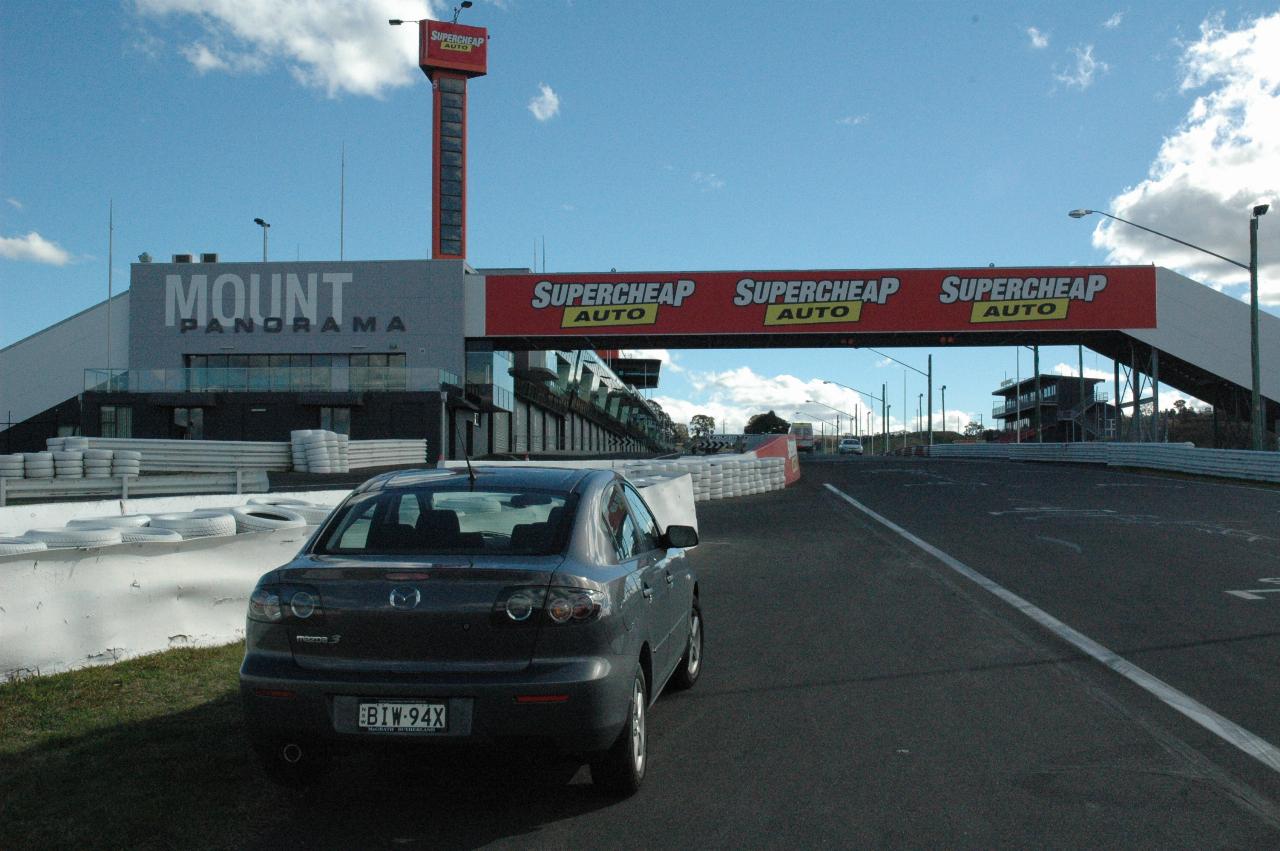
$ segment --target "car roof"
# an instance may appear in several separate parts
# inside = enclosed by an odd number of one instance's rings
[[[476,485],[485,489],[532,489],[571,492],[592,474],[612,471],[548,467],[489,467],[474,464]],[[469,472],[464,468],[432,469],[434,468],[391,471],[372,478],[355,490],[361,492],[397,488],[451,488],[465,483]]]

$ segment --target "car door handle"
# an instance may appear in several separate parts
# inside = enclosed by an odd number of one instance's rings
[[[646,600],[652,600],[654,595],[652,588],[646,585],[642,590],[642,594]]]
[[[665,575],[665,579],[668,586],[673,586],[675,581],[674,576],[668,571]]]

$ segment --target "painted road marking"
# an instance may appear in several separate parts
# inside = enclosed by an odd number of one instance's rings
[[[827,482],[826,488],[849,504],[918,547],[950,568],[1010,605],[1060,638],[1143,689],[1192,721],[1280,774],[1280,749],[1121,657],[995,582],[877,513]]]
[[[1082,548],[1080,545],[1070,541],[1044,536],[1037,536],[1037,539],[1052,543],[1055,543],[1069,548],[1078,554],[1082,554]]]
[[[1227,590],[1225,593],[1236,596],[1243,599],[1256,601],[1267,599],[1259,595],[1271,593],[1280,593],[1280,587],[1276,588],[1240,590]],[[1267,583],[1280,585],[1280,578],[1261,578],[1256,581],[1263,583]]]

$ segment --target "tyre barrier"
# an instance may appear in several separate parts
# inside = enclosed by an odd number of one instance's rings
[[[59,527],[61,528],[39,529],[28,530],[23,537],[44,542],[49,549],[102,547],[122,543],[121,533],[118,528],[103,528]]]
[[[637,480],[647,482],[687,474],[691,476],[695,501],[700,502],[752,495],[786,488],[785,458],[718,455],[707,457],[693,456],[670,460],[628,462],[619,470],[634,484]]]
[[[47,550],[47,544],[43,541],[32,539],[25,536],[6,536],[0,538],[0,556],[18,555]]]
[[[236,519],[229,513],[219,512],[187,512],[184,513],[161,514],[152,517],[150,525],[155,528],[170,529],[180,534],[184,539],[231,536],[237,533]]]
[[[175,530],[157,527],[144,526],[144,527],[121,528],[121,538],[123,543],[173,543],[185,540],[182,534]]]
[[[308,525],[302,515],[287,508],[273,506],[247,505],[234,508],[231,513],[234,519],[237,533],[272,531],[279,529],[298,528]]]
[[[334,510],[335,506],[318,505],[294,498],[272,497],[253,497],[248,500],[248,505],[275,506],[286,508],[295,513],[301,515],[308,525],[318,525],[326,520],[330,513]]]
[[[114,528],[138,528],[145,527],[149,524],[151,519],[149,515],[136,514],[138,515],[122,515],[83,517],[73,518],[66,523],[68,527]]]

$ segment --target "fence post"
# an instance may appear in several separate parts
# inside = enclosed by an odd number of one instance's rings
[[[243,493],[242,488],[242,468],[237,468],[235,472],[236,489],[235,494],[240,495]]]
[[[6,506],[7,496],[7,479],[4,477],[0,477],[0,507]]]

